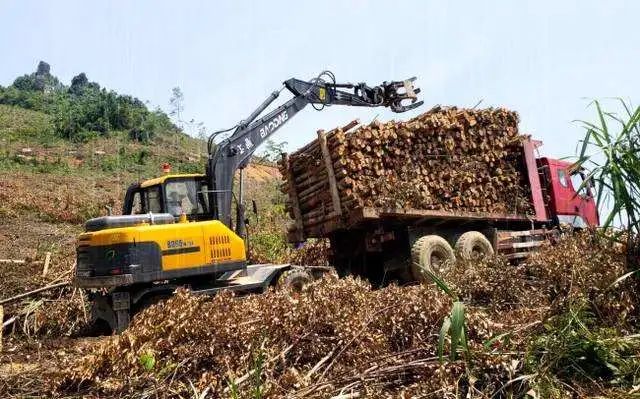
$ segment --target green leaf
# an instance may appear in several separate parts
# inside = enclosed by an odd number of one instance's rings
[[[637,269],[626,273],[619,277],[611,284],[606,288],[609,289],[610,289],[615,286],[619,283],[625,280],[634,274],[640,272],[640,269]]]
[[[457,296],[453,290],[446,284],[446,282],[429,270],[421,266],[416,263],[416,265],[422,272],[424,274],[430,278],[436,285],[440,289],[444,292],[450,297],[455,300],[457,300]]]
[[[640,152],[638,146],[640,142],[640,107],[632,108],[623,100],[618,98],[618,102],[625,111],[622,116],[604,109],[599,101],[595,100],[591,104],[595,106],[598,125],[587,121],[580,121],[585,129],[585,135],[575,166],[580,167],[588,163],[591,169],[589,176],[595,184],[596,190],[596,202],[598,209],[607,209],[608,213],[602,215],[602,227],[606,229],[612,227],[625,227],[635,234],[640,233],[640,160],[638,156]]]
[[[484,348],[489,349],[493,346],[493,344],[506,338],[510,336],[511,336],[511,332],[506,332],[499,334],[495,335],[483,343]]]
[[[451,330],[450,328],[451,341],[450,356],[451,360],[456,360],[457,357],[458,347],[462,345],[463,337],[465,333],[464,328],[465,321],[465,317],[464,304],[458,301],[454,302],[451,313]]]
[[[443,356],[445,340],[446,336],[448,333],[451,327],[451,320],[449,317],[445,317],[445,318],[441,327],[439,335],[438,344],[438,356],[441,363],[443,360]]]
[[[151,352],[147,352],[145,353],[140,355],[139,360],[140,364],[142,365],[145,370],[149,371],[153,369],[156,363],[156,360],[154,356]]]

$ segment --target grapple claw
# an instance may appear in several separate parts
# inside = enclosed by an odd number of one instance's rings
[[[417,81],[415,77],[401,81],[397,81],[386,83],[384,84],[386,100],[393,112],[399,113],[414,109],[423,104],[423,101],[417,101],[417,94],[420,93],[420,89],[414,87],[413,82]],[[403,104],[403,100],[411,100],[410,104]]]

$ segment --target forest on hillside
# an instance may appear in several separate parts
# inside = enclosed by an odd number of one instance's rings
[[[124,95],[100,86],[100,84],[89,80],[85,73],[80,73],[73,77],[69,85],[62,83],[51,71],[51,66],[44,61],[40,61],[35,72],[17,77],[12,84],[6,87],[0,86],[0,104],[10,105],[41,112],[51,116],[53,133],[59,137],[76,141],[83,141],[90,138],[108,135],[110,131],[126,131],[132,140],[146,141],[163,132],[177,129],[167,114],[158,108],[151,111],[141,99],[128,95]]]

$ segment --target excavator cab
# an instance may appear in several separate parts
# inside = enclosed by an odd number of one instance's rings
[[[126,192],[122,215],[96,217],[85,222],[85,232],[78,237],[76,282],[84,288],[129,286],[161,280],[183,280],[193,276],[207,274],[214,277],[224,272],[244,269],[246,265],[246,254],[244,241],[225,225],[214,218],[208,199],[208,184],[205,174],[169,174],[131,185]]]
[[[167,175],[145,181],[141,183],[132,184],[128,189],[125,196],[122,213],[124,215],[139,215],[151,213],[156,214],[160,213],[173,215],[177,220],[183,213],[189,221],[213,220],[213,211],[209,203],[208,184],[205,174],[183,174],[181,175]]]

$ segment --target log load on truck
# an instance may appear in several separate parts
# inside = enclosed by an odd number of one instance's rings
[[[375,122],[360,127],[357,120],[328,132],[318,131],[318,138],[290,155],[284,154],[279,167],[285,180],[281,190],[288,195],[287,209],[293,220],[288,230],[289,242],[301,242],[309,238],[329,238],[332,256],[331,263],[340,275],[355,274],[380,284],[393,280],[405,282],[425,279],[424,268],[437,273],[442,265],[458,256],[466,258],[498,252],[515,261],[523,258],[542,243],[550,228],[564,223],[579,228],[599,224],[597,210],[589,183],[582,184],[586,175],[580,170],[572,170],[570,162],[535,156],[540,142],[518,132],[518,114],[502,108],[481,110],[437,107],[406,122]]]

